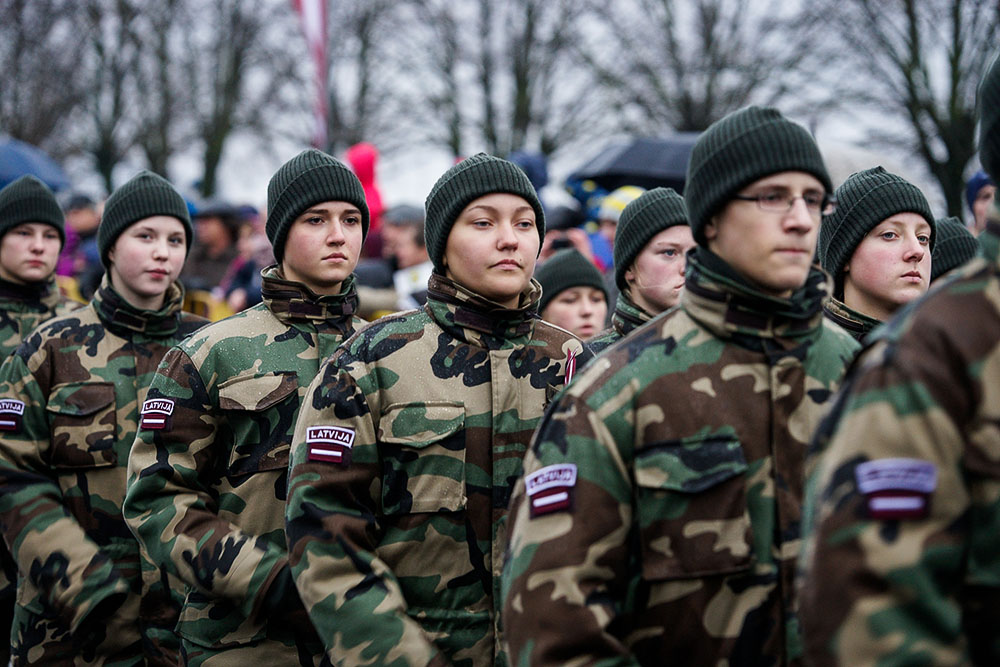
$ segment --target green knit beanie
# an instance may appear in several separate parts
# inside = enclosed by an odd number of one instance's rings
[[[910,212],[920,215],[927,220],[931,228],[931,250],[934,246],[936,222],[924,195],[916,186],[879,166],[853,174],[836,190],[837,208],[833,214],[825,218],[820,230],[817,254],[823,268],[833,276],[835,281],[834,295],[840,295],[842,288],[842,271],[855,249],[869,232],[886,219],[899,213]]]
[[[444,273],[443,261],[448,237],[454,222],[469,203],[482,196],[495,193],[508,193],[520,196],[533,207],[536,218],[536,227],[540,238],[539,251],[545,232],[545,221],[543,208],[535,190],[526,174],[514,163],[483,153],[478,153],[454,165],[441,176],[433,187],[425,202],[425,235],[427,251],[437,273]]]
[[[937,239],[932,254],[932,265],[931,282],[935,281],[940,276],[966,263],[976,257],[980,251],[980,246],[978,240],[958,217],[947,217],[936,220],[936,229]]]
[[[625,207],[618,222],[614,245],[614,261],[615,279],[619,290],[624,291],[627,287],[625,273],[651,238],[661,231],[673,226],[688,224],[687,211],[684,198],[670,188],[659,187],[646,192]]]
[[[166,179],[148,170],[142,170],[113,192],[106,201],[103,215],[98,229],[97,240],[102,263],[105,268],[109,267],[108,253],[119,236],[133,223],[150,217],[162,215],[176,218],[184,225],[187,249],[190,250],[193,240],[193,230],[188,208],[184,199]]]
[[[1000,182],[1000,54],[994,60],[984,77],[979,87],[979,107],[980,129],[979,149],[981,162],[985,171],[995,180]]]
[[[48,224],[56,228],[60,235],[61,245],[65,243],[64,216],[51,190],[40,180],[32,175],[25,175],[10,183],[0,191],[0,238],[16,225],[33,222]]]
[[[268,185],[268,213],[265,229],[266,234],[271,243],[276,261],[282,262],[286,238],[292,222],[310,206],[327,201],[338,201],[353,204],[361,211],[363,243],[369,229],[370,216],[363,186],[352,170],[336,158],[316,149],[307,149],[282,165],[272,177]]]
[[[539,313],[543,312],[548,303],[560,293],[569,288],[580,286],[592,287],[601,291],[607,302],[608,296],[600,271],[576,249],[564,249],[551,256],[537,267],[534,277],[542,285],[542,294],[538,308]]]
[[[806,129],[788,119],[775,108],[751,106],[731,113],[711,125],[698,139],[692,149],[687,172],[684,195],[694,238],[698,244],[705,245],[704,227],[743,187],[767,176],[788,171],[801,171],[815,176],[831,194],[833,187],[816,142]]]

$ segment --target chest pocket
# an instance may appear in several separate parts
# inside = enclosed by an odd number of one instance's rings
[[[51,419],[50,465],[57,469],[69,469],[107,467],[114,466],[117,461],[115,449],[116,436],[115,389],[113,383],[97,382],[58,384],[49,395],[46,407]]]
[[[652,444],[637,452],[635,461],[636,511],[641,542],[643,577],[649,580],[685,578],[739,571],[751,566],[752,534],[746,499],[746,477],[748,466],[738,439],[731,436],[686,439]]]
[[[298,407],[298,382],[295,373],[265,373],[233,377],[219,385],[219,408],[225,413],[226,427],[232,431],[234,445],[228,465],[228,475],[237,476],[272,470],[284,470],[288,468],[291,438]]]
[[[382,507],[385,515],[464,510],[466,506],[465,477],[465,410],[461,403],[434,401],[390,405],[381,417],[379,438],[382,463]]]

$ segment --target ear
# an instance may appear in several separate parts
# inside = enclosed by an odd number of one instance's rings
[[[625,271],[624,276],[625,282],[630,285],[634,284],[636,277],[635,271],[631,267]],[[632,266],[634,267],[634,263]]]
[[[108,257],[109,263],[114,263],[115,261],[115,249],[116,243],[112,245],[112,246],[108,251]]]
[[[718,234],[718,216],[713,216],[706,224],[703,231],[706,240],[714,240]]]

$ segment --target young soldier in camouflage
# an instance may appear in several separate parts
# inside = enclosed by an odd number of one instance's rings
[[[924,294],[930,284],[936,221],[923,194],[916,186],[880,167],[875,167],[851,175],[834,193],[839,205],[835,212],[824,221],[820,234],[818,254],[823,267],[834,279],[833,295],[824,306],[825,315],[860,341],[900,307]]]
[[[816,444],[828,443],[808,486],[807,513],[814,527],[806,532],[801,612],[807,659],[811,665],[1000,665],[1000,511],[1000,211],[995,203],[985,231],[980,237],[983,256],[956,270],[942,286],[903,310],[875,338],[853,366],[843,393],[816,437]],[[995,60],[980,88],[980,155],[984,166],[994,178],[1000,176],[1000,62]]]
[[[187,591],[177,627],[185,664],[232,665],[250,660],[263,664],[319,664],[324,653],[292,584],[283,527],[289,450],[301,398],[321,364],[362,321],[353,315],[358,305],[353,274],[370,221],[362,184],[344,164],[317,150],[306,150],[282,166],[269,181],[266,231],[279,264],[263,269],[263,303],[207,327],[168,352],[151,383],[129,465],[129,487],[125,505],[125,519],[158,565],[181,579]]]
[[[821,305],[827,294],[827,277],[812,261],[819,225],[832,188],[818,148],[806,130],[769,108],[750,107],[729,115],[708,128],[692,149],[685,196],[696,247],[688,256],[686,285],[678,306],[608,349],[580,374],[546,414],[524,463],[524,477],[513,493],[508,559],[503,574],[503,623],[512,665],[608,664],[659,665],[673,658],[690,665],[798,665],[800,645],[792,586],[798,543],[805,446],[857,345],[847,333],[823,319]]]
[[[129,664],[176,664],[177,647],[170,634],[178,611],[165,582],[143,554],[120,514],[126,486],[126,464],[149,380],[166,350],[206,321],[179,311],[184,296],[177,280],[193,233],[184,200],[164,178],[143,171],[110,195],[97,236],[107,275],[87,308],[51,320],[30,335],[0,369],[0,528],[18,566],[18,593],[12,637],[14,665]]]
[[[480,153],[454,166],[440,178],[426,200],[426,243],[434,266],[425,307],[380,319],[355,335],[327,362],[308,392],[295,432],[287,516],[290,559],[298,589],[335,665],[505,665],[498,634],[498,590],[509,494],[521,471],[521,459],[549,397],[569,380],[584,348],[577,339],[537,318],[538,282],[530,279],[544,232],[543,209],[529,180],[515,164]]]
[[[595,354],[609,347],[636,328],[677,304],[684,284],[686,253],[695,245],[688,222],[686,206],[682,197],[670,188],[655,188],[644,193],[624,207],[618,224],[614,247],[615,278],[619,291],[611,327],[588,341],[588,345]]]

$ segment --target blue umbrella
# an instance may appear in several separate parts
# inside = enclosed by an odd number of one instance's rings
[[[1,138],[0,143],[0,187],[4,187],[18,178],[27,174],[33,174],[51,188],[56,191],[70,187],[70,182],[62,168],[43,151],[34,146],[12,138]]]

